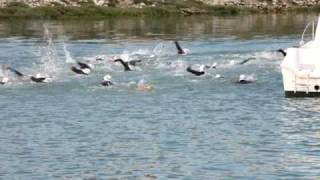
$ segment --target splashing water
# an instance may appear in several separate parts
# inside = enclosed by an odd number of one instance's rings
[[[139,50],[132,51],[130,54],[131,59],[139,59],[144,58],[142,59],[147,59],[152,60],[149,58],[151,58],[155,57],[154,53],[149,49],[137,49]]]
[[[57,74],[57,70],[56,61],[58,58],[56,50],[54,46],[52,35],[52,34],[49,30],[45,24],[44,27],[44,39],[46,42],[45,46],[40,47],[39,54],[40,52],[40,73],[44,73],[52,75],[55,74]]]
[[[123,61],[128,62],[130,60],[130,56],[128,52],[126,51],[124,51],[120,56],[120,57]]]
[[[279,53],[275,52],[265,51],[261,51],[263,52],[258,52],[254,54],[254,57],[261,59],[270,60],[278,60],[282,58],[282,57]]]
[[[256,74],[251,74],[245,75],[247,74],[241,74],[244,75],[245,78],[244,79],[248,81],[256,81],[257,79],[255,75]],[[241,75],[240,74],[240,76],[241,76]]]
[[[4,76],[4,72],[2,68],[0,68],[0,77],[3,77]]]
[[[65,54],[66,62],[66,63],[70,64],[77,63],[75,61],[71,56],[70,51],[68,51],[67,46],[64,42],[63,45],[63,49]]]
[[[140,79],[137,84],[137,86],[136,90],[141,91],[151,91],[155,88],[150,84],[146,83],[145,79]]]
[[[137,84],[139,86],[143,86],[145,84],[145,80],[144,79],[140,79]]]
[[[172,51],[173,46],[171,46],[167,43],[160,43],[153,49],[153,53],[157,56],[163,56],[175,54],[177,53],[174,51]]]
[[[141,56],[145,55],[149,55],[152,53],[148,50],[150,49],[139,49],[137,50],[136,50],[130,53],[132,55],[143,55]]]

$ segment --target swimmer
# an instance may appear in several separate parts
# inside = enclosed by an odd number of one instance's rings
[[[216,74],[215,77],[216,79],[220,79],[224,77],[220,74]]]
[[[98,61],[103,61],[105,59],[101,56],[96,56],[95,60]]]
[[[71,71],[72,71],[77,74],[85,75],[89,75],[92,71],[92,70],[94,67],[94,65],[89,63],[77,62],[77,64],[78,64],[80,68],[73,66],[71,67]]]
[[[282,49],[278,49],[277,52],[280,52],[284,57],[288,54]]]
[[[112,76],[108,74],[106,75],[105,75],[102,82],[101,83],[102,86],[109,86],[113,85],[113,84],[112,80],[111,82]]]
[[[206,74],[205,70],[203,69],[205,69],[205,65],[200,65],[199,70],[195,70],[190,67],[192,66],[187,67],[186,71],[187,69],[187,73],[188,72],[196,76],[201,76]]]
[[[3,74],[3,71],[8,70],[9,66],[7,65],[1,65],[1,70],[0,81],[0,85],[3,85],[9,82],[9,77],[5,76],[5,74]]]
[[[83,69],[87,68],[92,70],[94,67],[94,65],[89,63],[77,62],[77,64],[81,67],[79,68]]]
[[[37,83],[43,83],[47,82],[48,78],[46,75],[42,75],[38,73],[39,74],[37,74],[34,76],[30,76],[30,80]]]
[[[238,81],[235,83],[242,84],[247,84],[252,83],[255,81],[251,78],[250,78],[243,74],[241,74]]]
[[[123,60],[119,58],[119,59],[114,60],[113,62],[120,62],[124,68],[124,71],[131,71],[132,69],[130,67],[128,62],[124,61]]]
[[[241,65],[245,64],[251,60],[256,59],[254,58],[248,58],[244,60],[237,64]]]
[[[190,49],[186,49],[181,47],[178,41],[174,41],[176,48],[178,52],[176,52],[180,55],[184,55],[188,54],[189,50]]]
[[[6,84],[9,80],[9,79],[10,78],[4,76],[0,77],[0,85],[2,85]]]
[[[73,72],[77,74],[88,75],[91,73],[91,70],[87,68],[81,69],[82,68],[78,68],[74,66],[72,66],[71,69]]]
[[[152,85],[145,83],[144,79],[143,79],[138,82],[136,90],[143,91],[152,91],[154,88]]]
[[[210,68],[215,69],[216,69],[217,65],[217,63],[214,63],[210,65],[205,65],[205,68],[210,69]]]
[[[7,69],[14,73],[19,77],[22,78],[22,77],[26,77],[30,78],[31,81],[38,83],[43,83],[48,82],[49,78],[49,76],[48,75],[44,75],[40,74],[39,73],[34,76],[32,75],[25,75],[17,70],[11,67],[7,67]]]

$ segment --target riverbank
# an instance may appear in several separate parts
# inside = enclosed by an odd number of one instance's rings
[[[59,4],[53,4],[46,6],[31,7],[26,4],[17,2],[8,4],[9,5],[0,9],[0,19],[77,19],[104,19],[113,17],[126,16],[134,17],[145,16],[179,16],[202,15],[225,16],[239,15],[261,13],[265,13],[302,12],[320,12],[320,6],[304,7],[276,8],[257,8],[236,6],[210,5],[200,2],[192,0],[179,2],[169,4],[165,3],[154,5],[140,4],[136,6],[123,8],[124,7],[114,7],[98,6],[93,3],[85,3],[80,6],[66,6]]]
[[[205,14],[215,15],[219,16],[226,15],[232,15],[254,13],[256,10],[249,8],[244,8],[229,6],[213,6],[207,5],[203,3],[191,0],[186,3],[158,4],[155,6],[140,6],[123,8],[121,7],[113,7],[97,6],[93,4],[88,3],[81,6],[76,7],[72,6],[64,6],[57,4],[51,6],[47,6],[31,7],[25,4],[21,3],[12,3],[5,7],[0,9],[0,18],[3,19],[9,18],[34,19],[75,19],[79,18],[98,19],[108,18],[118,16],[166,16],[179,15],[183,16]]]

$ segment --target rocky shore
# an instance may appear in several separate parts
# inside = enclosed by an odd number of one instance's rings
[[[219,16],[230,15],[247,14],[273,12],[295,11],[320,12],[320,0],[13,0],[0,0],[0,19],[14,18],[59,19],[65,19],[86,18],[101,19],[116,16],[151,16],[188,15],[196,15],[200,14],[215,15]]]
[[[298,8],[305,8],[320,5],[320,0],[202,0],[204,3],[212,5],[221,5],[230,6],[245,7],[258,9],[275,10],[283,9],[283,10],[287,9]]]
[[[0,7],[6,7],[12,3],[22,3],[26,4],[31,7],[48,6],[57,5],[57,4],[65,6],[80,6],[84,4],[92,4],[97,6],[114,7],[129,8],[127,7],[140,8],[147,6],[151,6],[154,7],[160,4],[174,4],[178,2],[184,2],[188,3],[189,0],[0,0]],[[252,8],[263,9],[273,9],[299,7],[309,7],[317,5],[320,5],[320,0],[193,0],[196,1],[201,2],[208,5],[215,6],[219,5],[226,6],[231,6]]]

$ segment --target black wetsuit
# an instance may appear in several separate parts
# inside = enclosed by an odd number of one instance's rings
[[[17,75],[17,76],[22,77],[25,75],[23,74],[15,69],[14,69],[10,67],[6,68]]]
[[[110,81],[104,81],[100,84],[104,86],[110,86],[114,84]]]
[[[248,84],[254,82],[252,81],[244,80],[240,80],[236,82],[239,84]]]
[[[89,68],[87,69],[92,69],[88,64],[80,62],[77,62],[77,63],[80,67],[82,69]]]
[[[255,59],[253,58],[249,58],[247,59],[246,59],[240,62],[239,65],[242,65],[250,61],[251,60]]]
[[[37,77],[31,76],[30,78],[33,82],[40,83],[45,83],[43,82],[47,79],[45,77],[35,78]]]
[[[73,66],[71,68],[72,71],[78,74],[87,75],[89,74],[84,73],[83,70]]]
[[[113,61],[115,62],[119,62],[123,65],[124,69],[124,71],[131,71],[131,67],[130,69],[129,64],[128,62],[125,62],[121,59],[117,59]]]
[[[185,53],[178,42],[179,41],[174,41],[175,44],[178,51],[178,54],[185,54]]]
[[[279,52],[284,56],[288,55],[287,54],[283,49],[280,49],[276,51]]]
[[[41,77],[39,78],[32,76],[31,75],[30,80],[37,83],[44,83],[46,79],[45,77]],[[9,67],[7,69],[14,73],[18,76],[20,77],[24,77],[25,75],[17,70],[13,68]]]
[[[189,72],[197,76],[200,76],[205,74],[205,72],[203,71],[197,71],[193,69],[190,67],[189,66],[186,70],[188,71],[186,72]]]

